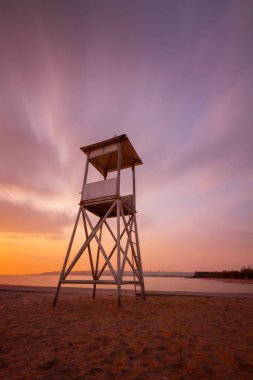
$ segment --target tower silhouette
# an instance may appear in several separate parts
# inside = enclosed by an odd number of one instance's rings
[[[80,202],[76,219],[54,297],[53,305],[56,305],[60,289],[62,284],[89,284],[93,286],[93,298],[95,298],[97,285],[115,285],[117,289],[117,296],[118,306],[121,306],[121,288],[125,285],[133,285],[136,299],[145,299],[145,290],[136,215],[136,189],[135,166],[142,164],[141,160],[129,140],[126,134],[80,148],[87,156]],[[83,255],[87,255],[91,277],[90,281],[86,278],[74,280],[69,277],[75,265]],[[122,195],[121,173],[122,169],[131,169],[132,173],[132,193],[128,195]],[[82,218],[84,242],[71,260],[69,259],[76,233],[77,227]],[[104,177],[102,181],[87,183],[90,164]],[[109,236],[114,245],[108,250],[107,243]],[[117,175],[112,178],[107,178],[108,174],[113,172]],[[91,220],[91,215],[97,219],[95,223]],[[95,241],[95,250],[92,245]],[[109,274],[112,279],[108,279]],[[104,279],[105,274],[107,279]]]

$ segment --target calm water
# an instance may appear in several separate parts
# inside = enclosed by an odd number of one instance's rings
[[[165,291],[207,292],[228,293],[253,293],[253,284],[248,284],[228,283],[220,281],[212,280],[195,279],[179,277],[145,277],[145,284],[146,290]],[[55,275],[0,275],[0,284],[5,285],[15,285],[38,286],[56,286],[59,277]],[[105,285],[104,286],[100,285],[99,288],[115,288],[115,286]],[[78,285],[69,285],[67,286],[90,287],[90,285]],[[69,279],[80,279],[80,276],[70,276]],[[123,287],[126,289],[133,289],[132,285]],[[83,279],[89,277],[82,276]]]

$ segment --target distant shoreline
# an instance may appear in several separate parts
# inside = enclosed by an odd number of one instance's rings
[[[144,271],[144,277],[177,277],[188,278],[192,278],[195,272],[156,272]],[[60,276],[61,272],[57,271],[54,271],[50,272],[35,273],[15,274],[1,274],[0,272],[0,276],[28,276],[26,275],[33,276]],[[90,271],[74,271],[69,274],[75,276],[81,275],[79,276],[87,275],[91,275]],[[104,276],[111,276],[111,274],[108,270],[103,273]],[[133,276],[132,272],[125,272],[124,276]]]
[[[200,277],[194,276],[193,272],[144,272],[144,277],[159,278],[182,278],[195,279],[204,280],[219,281],[227,283],[249,284],[253,284],[253,279],[249,279],[239,278],[238,279],[222,277]],[[48,272],[28,274],[0,274],[0,276],[60,276],[60,272],[54,271],[56,272]],[[80,275],[81,276],[90,275],[90,272],[86,271],[74,271],[70,275],[76,276]],[[103,276],[111,276],[110,272],[106,272]],[[130,272],[125,274],[126,277],[133,275]]]
[[[213,292],[173,291],[155,291],[146,291],[147,297],[152,297],[156,296],[161,297],[179,296],[194,297],[205,297],[228,298],[253,299],[253,293],[223,293]],[[11,292],[40,293],[50,293],[55,294],[56,286],[36,286],[14,285],[4,285],[0,284],[0,292]],[[90,288],[73,287],[63,286],[61,289],[61,293],[66,294],[77,294],[82,295],[91,296],[92,289]],[[98,296],[115,296],[117,289],[97,289]],[[134,290],[123,289],[122,296],[134,296]]]
[[[253,280],[253,270],[251,266],[245,267],[244,265],[239,271],[237,270],[232,270],[212,271],[195,271],[194,276],[192,277],[197,278],[215,279],[240,280]]]
[[[193,277],[194,273],[195,272],[178,272],[158,271],[143,271],[144,277],[184,277],[186,278]],[[69,275],[90,275],[90,271],[74,271]],[[46,272],[40,273],[37,275],[60,275],[60,271],[54,271],[50,272]],[[126,276],[133,276],[132,272],[128,271],[125,271],[124,274]],[[103,275],[106,276],[111,276],[111,272],[109,271],[104,271]]]

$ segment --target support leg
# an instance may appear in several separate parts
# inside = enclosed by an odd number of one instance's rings
[[[99,258],[100,250],[100,246],[98,245],[97,251],[96,264],[94,278],[96,281],[98,278],[98,274]],[[95,299],[96,289],[96,284],[94,284],[93,287],[93,293],[92,298]],[[99,238],[100,242],[101,241],[102,235],[102,230],[103,224],[100,229]]]
[[[138,261],[138,268],[137,268],[139,273],[140,279],[140,283],[141,291],[143,299],[144,301],[146,298],[144,282],[144,279],[142,265],[141,257],[140,253],[140,249],[138,233],[136,217],[136,215],[134,215],[134,224],[136,240],[136,244]]]
[[[118,303],[118,307],[121,307],[122,303],[121,302],[121,263],[120,236],[120,202],[121,201],[117,200],[117,289]]]
[[[64,274],[68,260],[69,256],[72,246],[74,238],[79,220],[81,211],[81,206],[79,209],[75,223],[71,237],[66,255],[62,269],[59,279],[55,295],[53,302],[53,306],[56,306],[57,301],[61,285]]]

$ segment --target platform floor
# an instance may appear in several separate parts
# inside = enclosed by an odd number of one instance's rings
[[[108,210],[109,210],[113,203],[116,199],[120,199],[121,200],[121,204],[124,212],[124,215],[131,215],[136,212],[133,207],[133,196],[131,195],[125,195],[127,196],[122,196],[116,197],[116,196],[97,199],[87,201],[83,201],[79,204],[83,206],[84,206],[86,210],[94,214],[99,217],[104,217]],[[117,215],[117,210],[116,203],[108,217],[109,218],[116,217]]]

